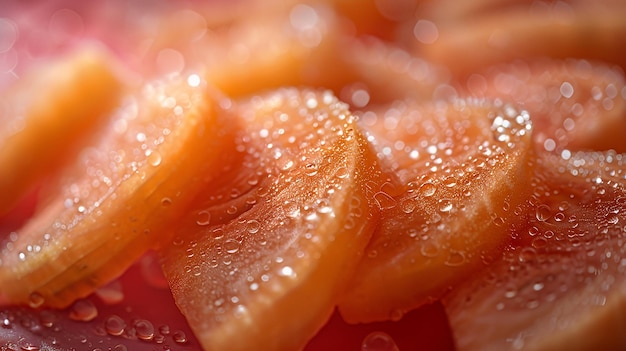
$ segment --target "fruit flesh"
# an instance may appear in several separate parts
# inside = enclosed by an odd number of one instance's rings
[[[470,96],[505,99],[520,105],[532,115],[536,131],[533,137],[535,143],[547,151],[559,153],[565,150],[607,150],[612,149],[618,152],[626,152],[626,145],[623,141],[623,135],[626,135],[626,125],[623,118],[626,112],[626,98],[623,93],[625,84],[623,72],[616,67],[588,60],[569,59],[565,60],[547,59],[540,59],[527,62],[518,61],[513,63],[496,65],[486,69],[484,73],[476,73],[467,80],[466,86],[459,89]]]
[[[0,102],[3,107],[0,117],[0,193],[4,195],[0,205],[0,214],[5,214],[42,180],[46,174],[54,173],[74,157],[92,134],[96,134],[105,119],[118,102],[122,89],[122,82],[114,70],[115,62],[102,49],[86,48],[52,64],[28,75],[19,85],[4,90]]]
[[[625,286],[620,277],[624,272],[623,232],[626,194],[624,180],[625,165],[621,155],[614,152],[580,152],[566,160],[554,155],[542,155],[530,184],[534,190],[528,201],[523,222],[510,228],[514,240],[499,259],[479,275],[454,290],[444,301],[459,350],[511,350],[523,348],[527,350],[585,349],[619,349],[626,346],[626,340],[621,332],[626,321],[623,315]]]
[[[207,177],[219,171],[212,162],[221,161],[218,150],[229,145],[229,128],[216,100],[212,98],[205,85],[190,86],[183,76],[145,85],[138,97],[132,98],[113,116],[101,141],[83,150],[72,166],[65,170],[58,180],[50,183],[49,190],[41,190],[45,198],[40,201],[41,209],[24,226],[7,237],[0,253],[0,284],[4,286],[0,294],[0,303],[19,303],[34,306],[64,307],[120,274],[146,250],[170,235],[166,225],[181,214],[193,195],[191,186],[204,182],[197,174],[204,173]],[[202,162],[198,162],[194,154],[187,153],[189,149],[202,150]],[[21,284],[10,284],[18,280]]]
[[[459,59],[460,55],[450,55],[445,58],[447,59],[452,59],[460,61],[462,64],[464,61]],[[604,50],[601,46],[599,53],[599,55],[602,55],[602,51],[607,51],[605,48]],[[589,54],[586,52],[584,52],[580,55],[585,55]],[[479,62],[481,65],[485,63],[486,62]],[[475,50],[478,52],[482,52],[482,50]],[[489,57],[488,56],[486,60],[489,61]],[[562,2],[559,2],[560,5],[562,5]],[[459,28],[456,28],[456,30],[459,30]],[[450,66],[453,68],[456,66]],[[469,52],[473,51],[474,50],[470,50]],[[613,52],[615,51],[611,51],[610,53]],[[465,55],[462,56],[465,57]],[[617,12],[619,11],[614,11]],[[467,28],[462,28],[465,29]]]
[[[619,44],[626,30],[626,26],[620,17],[624,10],[623,3],[617,2],[608,6],[598,6],[583,2],[575,2],[561,6],[549,4],[533,6],[533,2],[501,7],[503,8],[478,15],[465,14],[454,20],[450,20],[445,16],[439,19],[435,15],[434,22],[438,25],[437,40],[433,43],[413,42],[416,50],[430,60],[441,63],[450,69],[456,76],[465,76],[489,66],[518,59],[529,60],[548,57],[561,59],[572,58],[584,58],[603,61],[626,67],[623,56],[613,49]],[[447,6],[442,1],[441,6]]]
[[[423,304],[437,300],[447,289],[484,265],[508,240],[507,233],[500,227],[513,219],[515,209],[522,201],[527,192],[523,183],[530,171],[527,165],[531,152],[531,126],[528,114],[518,112],[510,106],[500,106],[477,100],[459,100],[449,104],[432,105],[424,107],[409,103],[395,105],[396,114],[383,115],[365,127],[392,179],[382,191],[375,195],[383,201],[381,221],[352,280],[351,287],[339,306],[344,318],[351,322],[366,322],[399,318],[407,311]],[[403,140],[402,148],[397,148],[396,140]]]
[[[343,104],[328,91],[284,89],[233,107],[240,117],[242,130],[237,139],[236,150],[247,153],[238,172],[255,173],[258,178],[249,189],[241,191],[238,182],[225,182],[226,190],[236,189],[236,196],[243,196],[249,205],[234,218],[220,221],[219,210],[209,201],[195,210],[180,223],[179,235],[183,242],[170,246],[164,253],[164,271],[171,285],[174,298],[206,350],[220,349],[243,350],[255,347],[268,350],[301,349],[309,337],[322,327],[331,314],[337,299],[371,235],[376,214],[368,192],[377,185],[376,158],[357,129],[354,118]]]

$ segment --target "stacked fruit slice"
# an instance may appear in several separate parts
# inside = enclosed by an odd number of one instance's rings
[[[332,7],[318,3],[281,6],[274,17],[222,23],[211,28],[215,33],[171,50],[159,45],[175,45],[174,37],[159,34],[146,56],[189,51],[189,67],[208,61],[195,73],[180,74],[183,64],[164,78],[135,86],[118,78],[110,57],[99,52],[79,55],[52,69],[66,79],[52,89],[45,77],[32,77],[27,90],[10,92],[0,140],[0,191],[3,195],[2,214],[39,188],[38,209],[23,227],[0,237],[0,304],[27,304],[34,308],[71,306],[72,318],[94,320],[93,309],[82,298],[118,276],[150,248],[156,250],[171,292],[203,349],[300,349],[325,324],[336,306],[349,323],[399,319],[409,311],[435,300],[444,304],[459,350],[624,347],[624,227],[626,208],[624,142],[625,83],[622,70],[584,60],[532,59],[535,49],[559,56],[520,37],[511,38],[529,61],[483,67],[508,56],[482,50],[465,65],[451,66],[451,72],[377,39],[349,37]],[[465,34],[443,23],[440,41],[425,45],[421,30],[435,24],[419,21],[414,30],[424,52],[444,64],[456,47],[454,35],[467,34],[498,44],[497,35],[486,37],[479,27]],[[108,337],[154,335],[146,323],[134,321],[132,329],[109,324]],[[611,14],[607,25],[617,33],[624,28]],[[581,47],[569,41],[561,48],[570,55]],[[9,317],[0,320],[4,332],[15,324]],[[198,13],[180,12],[180,18],[199,20]],[[275,88],[289,84],[330,88]],[[39,319],[47,322],[50,313],[40,309]],[[356,21],[354,31],[372,29]],[[592,29],[603,29],[593,16]],[[186,29],[196,33],[196,21]],[[556,39],[572,35],[554,32]],[[395,21],[377,16],[379,23]]]
[[[377,183],[380,178],[375,155],[358,129],[346,105],[340,102],[329,92],[302,91],[286,89],[241,103],[235,108],[242,126],[236,138],[235,150],[241,154],[241,163],[232,170],[233,175],[226,173],[222,188],[212,189],[200,195],[198,205],[179,223],[176,232],[181,241],[164,250],[164,270],[172,287],[173,296],[206,350],[245,350],[255,347],[278,350],[299,349],[328,319],[343,288],[371,235],[376,218],[371,193],[381,186]]]
[[[216,100],[211,98],[205,85],[180,78],[146,84],[140,93],[126,101],[111,117],[99,142],[84,146],[74,163],[42,189],[41,210],[22,228],[3,238],[4,244],[0,254],[0,300],[4,303],[27,303],[35,307],[41,305],[64,307],[120,274],[160,237],[167,237],[170,232],[167,227],[182,214],[194,194],[194,187],[204,182],[204,178],[221,171],[217,166],[221,152],[232,139],[223,114]],[[75,112],[80,118],[91,119],[82,115],[91,108],[75,111],[64,103],[91,99],[92,90],[83,88],[82,76],[76,76],[78,81],[68,85],[62,93],[67,97],[59,101],[56,94],[43,95],[35,106],[60,106],[60,111],[52,110],[45,116],[52,123],[64,124],[56,128],[65,132],[64,126],[73,126],[73,121],[59,120],[58,116],[74,116],[63,114],[66,109]],[[46,124],[38,123],[43,117],[39,113],[26,116],[28,127],[18,137],[37,143],[46,141],[36,136],[50,131]],[[74,135],[52,134],[54,143],[38,145],[49,153],[61,152]],[[30,155],[32,143],[13,142],[16,148],[6,148],[16,155]],[[27,163],[23,173],[40,173],[39,162]],[[9,196],[8,201],[18,200]],[[74,133],[85,133],[79,129]]]

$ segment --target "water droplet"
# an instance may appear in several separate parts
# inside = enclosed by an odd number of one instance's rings
[[[295,278],[296,276],[296,274],[294,270],[289,266],[285,266],[280,270],[279,274],[282,276],[290,277],[291,278]]]
[[[422,184],[418,190],[419,194],[420,194],[425,197],[429,197],[434,195],[437,189],[435,185],[431,182],[427,182],[427,183]]]
[[[172,335],[173,340],[177,343],[179,344],[183,344],[187,342],[188,340],[185,333],[183,331],[177,330],[179,331],[175,331]]]
[[[42,325],[48,328],[51,328],[54,324],[54,323],[57,319],[57,315],[53,312],[48,310],[44,310],[39,313],[39,320],[41,324]],[[0,325],[2,325],[1,321],[0,319]]]
[[[153,339],[155,330],[153,324],[150,322],[146,320],[142,319],[139,319],[134,321],[133,326],[134,327],[136,331],[137,337],[143,340],[149,340]]]
[[[11,328],[12,326],[11,319],[7,316],[2,316],[0,319],[0,326],[4,328]]]
[[[447,199],[442,199],[440,200],[439,201],[439,211],[442,212],[449,212],[453,209],[453,205],[451,201]]]
[[[161,325],[159,328],[159,332],[163,335],[169,335],[170,333],[170,327],[167,325]]]
[[[164,207],[168,207],[172,204],[172,200],[170,198],[166,197],[163,197],[161,201],[161,205]]]
[[[381,191],[378,191],[374,196],[374,198],[378,206],[381,210],[389,209],[395,207],[396,203],[395,199],[385,192]]]
[[[464,253],[456,251],[452,251],[449,255],[445,262],[446,266],[451,266],[453,267],[462,265],[465,261],[465,257]]]
[[[443,184],[447,187],[451,187],[449,188],[456,186],[457,182],[455,178],[451,176],[444,179]]]
[[[421,246],[420,250],[421,254],[425,257],[435,257],[439,254],[439,250],[438,246],[434,243],[430,242],[426,242]]]
[[[257,220],[250,220],[246,222],[246,231],[247,229],[248,233],[253,234],[257,233],[260,229],[261,225],[260,224]]]
[[[29,300],[28,302],[30,307],[32,308],[36,308],[41,307],[45,300],[44,297],[40,294],[36,292],[34,292],[29,296]]]
[[[148,156],[147,160],[150,165],[156,167],[160,165],[162,161],[162,157],[160,153],[155,151],[156,152],[151,152]]]
[[[112,315],[107,318],[105,322],[105,328],[107,332],[111,335],[117,336],[121,335],[124,331],[126,327],[126,324],[122,318],[116,315]]]
[[[201,226],[205,226],[210,224],[211,216],[210,212],[208,210],[204,210],[199,212],[198,213],[196,223]]]
[[[345,178],[349,177],[350,173],[348,169],[345,167],[339,167],[336,172],[336,176],[341,179],[345,179]]]
[[[87,322],[92,320],[97,317],[98,311],[96,307],[91,300],[85,299],[77,300],[72,306],[69,316],[72,320]]]
[[[305,174],[309,176],[313,176],[317,174],[318,172],[318,165],[314,163],[310,163],[305,165]]]
[[[544,222],[548,220],[551,216],[551,210],[549,206],[543,204],[538,206],[537,206],[535,215],[536,215],[537,220]]]
[[[403,212],[409,214],[413,212],[415,208],[416,204],[415,203],[412,199],[404,199],[400,202],[400,206]]]
[[[40,350],[40,347],[24,339],[20,339],[19,341],[18,339],[18,346],[24,351],[35,351]]]
[[[399,349],[392,337],[386,333],[381,331],[376,331],[369,334],[363,339],[361,347],[361,351],[399,351]]]
[[[229,239],[224,242],[223,246],[226,252],[230,254],[233,254],[238,252],[240,247],[240,243],[236,240],[232,239]]]

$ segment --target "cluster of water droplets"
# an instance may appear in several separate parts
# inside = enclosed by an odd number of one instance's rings
[[[370,246],[369,257],[376,257],[379,250],[387,250],[386,246],[395,246],[398,252],[406,252],[405,247],[418,245],[412,252],[427,259],[439,256],[443,252],[449,256],[445,261],[447,265],[457,266],[465,263],[475,246],[470,229],[473,225],[456,226],[464,216],[468,223],[482,211],[488,211],[486,219],[494,222],[490,227],[504,224],[504,218],[511,210],[509,200],[503,196],[502,204],[491,204],[492,195],[479,195],[499,187],[493,183],[515,183],[515,179],[491,179],[502,175],[493,174],[492,169],[505,169],[509,167],[520,167],[529,148],[532,125],[528,114],[498,101],[490,102],[478,99],[456,99],[453,104],[441,104],[428,108],[396,103],[381,116],[382,121],[366,121],[365,129],[370,131],[369,140],[378,148],[380,159],[389,160],[388,166],[405,183],[400,185],[386,184],[375,197],[380,208],[389,212],[388,218],[381,228],[389,228],[387,238],[379,243],[385,247]],[[398,224],[410,220],[411,226],[404,225],[404,237],[398,237]],[[448,239],[455,237],[465,244],[453,246]]]
[[[122,302],[123,296],[119,282],[114,282],[103,291],[96,294],[105,305],[99,307],[94,298],[79,299],[66,309],[62,310],[41,309],[36,310],[19,307],[9,307],[0,310],[0,349],[20,351],[53,350],[65,350],[76,349],[96,351],[111,350],[119,351],[138,350],[149,350],[158,347],[164,350],[185,350],[190,346],[188,337],[183,330],[173,328],[166,324],[155,325],[151,321],[132,316],[129,309],[119,314],[105,314],[101,316],[102,310],[106,311],[110,309],[108,306],[116,305]],[[122,300],[118,299],[114,291],[122,295]]]
[[[477,305],[483,305],[492,319],[520,318],[528,321],[522,332],[515,326],[501,328],[511,333],[507,342],[512,349],[521,349],[535,338],[545,337],[569,328],[576,328],[583,318],[601,318],[601,309],[615,303],[626,293],[626,286],[621,278],[626,271],[626,252],[623,245],[626,239],[626,163],[621,153],[610,152],[576,152],[566,159],[557,154],[545,155],[540,160],[529,185],[534,190],[520,210],[520,219],[509,226],[512,241],[503,254],[476,282],[469,284],[457,292],[463,301],[453,299],[454,316],[461,309],[475,309]]]
[[[26,227],[9,236],[9,241],[2,245],[0,263],[12,261],[27,261],[31,255],[36,255],[70,230],[86,215],[93,216],[93,220],[102,215],[101,204],[105,201],[114,201],[119,195],[115,192],[119,186],[131,177],[144,179],[162,164],[160,148],[185,114],[201,97],[199,91],[189,94],[183,77],[177,77],[164,81],[157,81],[145,85],[141,97],[128,97],[111,119],[105,141],[84,148],[78,161],[60,177],[56,199],[47,209],[50,222],[47,227],[35,228]],[[118,223],[112,222],[110,226],[111,240],[115,240],[126,234],[116,229]],[[167,207],[172,203],[173,198],[166,196],[161,199],[162,206]],[[38,236],[29,235],[25,237],[21,232],[28,233],[34,230],[40,232]],[[133,222],[132,214],[135,210],[129,209],[129,222]],[[137,228],[141,232],[149,233],[151,228]]]
[[[609,140],[614,136],[625,132],[621,118],[626,108],[626,86],[622,72],[614,67],[585,60],[563,60],[545,59],[528,62],[519,62],[493,67],[483,74],[474,74],[468,79],[467,88],[473,95],[497,97],[523,104],[533,117],[537,132],[534,137],[536,141],[545,151],[561,153],[577,148],[592,149],[605,149],[608,145],[604,140]],[[602,120],[601,124],[596,122]]]
[[[197,321],[195,328],[201,330],[210,326],[215,327],[232,318],[240,319],[252,317],[258,307],[256,302],[274,298],[275,294],[285,294],[303,278],[328,245],[344,232],[364,223],[362,217],[369,216],[365,199],[357,193],[344,194],[354,185],[356,161],[343,153],[356,151],[355,119],[349,112],[346,104],[340,102],[330,91],[284,89],[234,105],[233,110],[241,116],[242,130],[236,137],[235,148],[242,156],[241,169],[233,169],[233,176],[216,192],[225,196],[208,199],[204,206],[192,212],[165,259],[165,271],[172,282],[174,296],[189,320]],[[255,174],[255,182],[245,177],[237,178],[237,174]],[[231,216],[224,215],[233,205],[238,205]],[[347,199],[345,204],[335,199]],[[245,204],[245,210],[237,204]]]

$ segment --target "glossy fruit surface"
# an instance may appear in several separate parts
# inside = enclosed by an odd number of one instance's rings
[[[340,102],[328,91],[320,92],[308,90],[283,89],[233,106],[242,128],[237,136],[234,151],[241,154],[241,162],[221,182],[221,187],[197,198],[198,207],[179,223],[174,244],[164,250],[164,270],[178,305],[206,350],[244,350],[256,347],[267,350],[299,349],[322,327],[331,314],[338,298],[371,235],[377,214],[372,196],[380,186],[375,154],[366,143],[346,105]]]
[[[67,168],[59,178],[42,191],[41,209],[23,227],[6,236],[0,256],[1,303],[16,303],[64,307],[120,274],[147,249],[170,235],[164,224],[180,215],[194,193],[191,186],[204,182],[199,173],[218,172],[212,163],[219,159],[219,150],[231,140],[219,107],[202,84],[190,84],[182,77],[146,84],[138,96],[129,98],[110,120],[104,137],[89,147],[85,147],[72,166]],[[201,160],[188,150],[203,151]]]
[[[515,210],[527,192],[525,180],[530,171],[528,161],[531,153],[531,137],[532,127],[528,115],[509,106],[501,106],[478,100],[459,100],[450,104],[442,103],[423,107],[412,103],[398,104],[363,126],[368,131],[390,179],[374,197],[382,209],[382,218],[352,281],[352,286],[340,305],[341,312],[348,321],[362,322],[400,318],[405,311],[439,298],[449,287],[483,266],[509,239],[502,225],[512,220]]]
[[[599,63],[595,61],[570,59],[565,60],[547,59],[525,61],[517,61],[512,63],[495,65],[486,69],[484,73],[476,73],[468,78],[466,86],[460,90],[472,96],[506,99],[517,104],[532,116],[536,131],[533,136],[534,142],[545,151],[559,153],[565,150],[607,150],[611,149],[621,152],[626,151],[626,144],[622,138],[626,133],[626,126],[624,119],[626,108],[625,80],[623,70],[617,67]]]
[[[73,53],[46,67],[41,67],[14,86],[3,91],[0,100],[0,167],[0,191],[2,198],[0,205],[0,214],[6,213],[29,191],[47,175],[67,164],[78,152],[88,138],[97,132],[108,115],[118,102],[122,88],[122,83],[114,69],[115,61],[100,49],[92,48]]]
[[[576,153],[566,160],[559,156],[543,155],[530,182],[533,192],[527,203],[523,223],[509,229],[514,241],[492,265],[479,275],[453,291],[444,301],[459,350],[554,350],[563,348],[583,350],[600,349],[619,349],[626,346],[626,340],[620,331],[626,324],[623,313],[626,292],[623,280],[618,278],[624,274],[624,224],[626,217],[624,174],[626,170],[623,155],[612,152]]]
[[[22,303],[41,307],[0,306],[0,349],[185,350],[244,348],[326,350],[601,349],[624,349],[623,217],[625,60],[620,51],[624,35],[622,0],[578,1],[481,0],[469,2],[402,0],[225,1],[91,2],[57,1],[49,3],[6,0],[0,7],[0,88],[22,81],[25,95],[39,102],[35,81],[23,78],[36,65],[44,65],[65,51],[98,41],[119,60],[123,72],[105,57],[103,66],[126,85],[114,113],[104,112],[101,124],[71,132],[62,118],[78,111],[82,100],[64,104],[41,100],[60,127],[43,127],[55,141],[28,137],[49,157],[23,172],[0,173],[12,177],[5,193],[16,190],[0,218],[0,258],[6,263],[0,294],[19,292]],[[172,286],[170,291],[152,256],[149,278],[140,275],[149,248],[159,251]],[[75,79],[68,95],[81,97],[90,92],[103,99],[119,89],[90,90],[86,80]],[[347,128],[324,102],[325,88],[348,105],[333,101],[351,122]],[[16,167],[34,154],[21,150],[8,164]],[[395,320],[348,325],[334,307],[338,303],[349,321]],[[186,95],[198,97],[200,109],[181,103]],[[95,69],[79,74],[93,83],[102,71]],[[214,118],[216,123],[198,123],[194,112]],[[40,283],[59,292],[42,299]],[[2,94],[1,113],[16,100]],[[135,262],[120,280],[102,286]],[[185,315],[176,311],[171,290]]]

